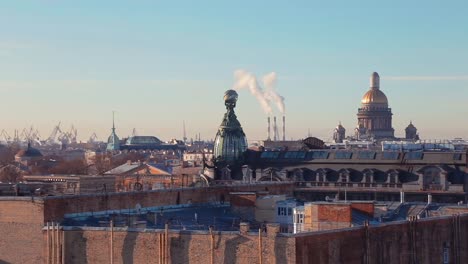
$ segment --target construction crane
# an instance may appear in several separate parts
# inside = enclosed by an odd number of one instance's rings
[[[14,130],[14,135],[13,142],[16,143],[20,143],[20,138],[19,133],[17,129]]]
[[[93,144],[97,142],[98,142],[98,138],[96,134],[97,133],[93,133],[88,140],[87,144],[88,143]]]
[[[59,137],[63,134],[63,133],[60,128],[60,126],[61,122],[59,122],[57,126],[55,126],[50,135],[45,141],[46,145],[54,145],[61,144],[61,141]]]
[[[10,143],[12,139],[7,132],[3,129],[0,134],[0,141],[3,143],[8,144]]]
[[[76,144],[77,142],[77,136],[78,132],[76,128],[72,124],[70,131],[69,133],[68,131],[68,135],[70,142],[68,143],[71,143]]]

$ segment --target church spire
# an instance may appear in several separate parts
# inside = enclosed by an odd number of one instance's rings
[[[112,131],[115,132],[115,111],[112,111]]]
[[[107,150],[111,151],[120,149],[120,141],[118,137],[115,132],[115,111],[112,111],[112,132],[108,139]]]

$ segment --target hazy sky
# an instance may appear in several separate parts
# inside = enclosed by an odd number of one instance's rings
[[[233,71],[244,68],[260,77],[272,71],[278,75],[277,92],[286,98],[287,137],[302,138],[310,131],[312,135],[327,139],[340,119],[350,135],[357,122],[356,115],[362,95],[368,90],[370,73],[377,70],[382,78],[380,87],[386,94],[394,114],[393,123],[397,135],[402,136],[404,127],[412,120],[423,139],[468,137],[468,1],[388,1],[384,6],[372,1],[350,1],[324,6],[322,1],[85,1],[46,0],[26,1],[0,1],[0,89],[2,96],[0,107],[0,128],[13,135],[13,130],[35,125],[46,138],[58,122],[62,120],[62,129],[67,130],[73,124],[79,129],[79,138],[86,140],[95,131],[102,140],[110,134],[112,110],[116,111],[117,134],[126,137],[135,127],[140,135],[155,135],[164,140],[182,137],[182,124],[185,119],[189,139],[199,132],[205,138],[213,138],[225,110],[222,99],[223,93],[233,85]],[[254,98],[245,90],[240,90],[237,113],[249,140],[264,139],[266,135],[266,116]]]

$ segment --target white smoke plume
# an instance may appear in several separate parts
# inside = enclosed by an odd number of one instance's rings
[[[276,92],[276,90],[277,74],[274,72],[272,72],[268,74],[264,76],[263,76],[262,80],[265,88],[265,92],[264,93],[267,98],[275,103],[279,111],[284,114],[285,112],[284,97],[283,97]]]
[[[239,69],[234,72],[235,82],[232,89],[238,90],[247,88],[253,96],[255,96],[263,110],[267,114],[271,114],[272,110],[271,103],[273,102],[281,113],[285,112],[284,98],[276,92],[275,88],[277,79],[277,75],[274,71],[262,77],[262,82],[265,89],[260,86],[255,75],[245,70]]]

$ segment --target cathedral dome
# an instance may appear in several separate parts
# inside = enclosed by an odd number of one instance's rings
[[[31,145],[29,142],[28,145],[27,149],[23,149],[18,152],[15,156],[18,158],[34,158],[41,157],[43,156],[41,152],[38,149],[31,147]]]
[[[370,90],[366,92],[362,98],[361,103],[364,105],[376,105],[388,107],[388,100],[386,96],[380,89],[380,78],[377,72],[373,72],[370,78]]]
[[[412,123],[412,121],[410,121],[410,124],[404,129],[407,131],[417,131],[417,129]]]
[[[372,89],[366,92],[362,98],[361,103],[364,104],[383,104],[388,105],[388,100],[385,94],[379,89],[372,88]]]

